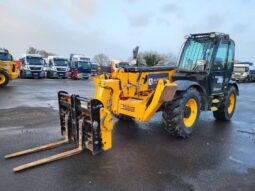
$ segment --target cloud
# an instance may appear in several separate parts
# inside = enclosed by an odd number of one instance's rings
[[[177,12],[181,9],[180,8],[177,4],[171,3],[167,3],[169,4],[165,4],[161,9],[162,12],[169,13]]]
[[[136,27],[147,27],[145,26],[149,25],[151,17],[151,15],[147,13],[142,14],[132,15],[128,17],[129,22],[131,26]]]
[[[73,52],[78,53],[84,53],[85,55],[92,56],[97,53],[102,52],[112,56],[112,51],[116,51],[116,54],[121,54],[122,49],[113,43],[108,41],[105,33],[98,28],[89,27],[89,26],[82,27],[77,30],[70,27],[65,26],[60,23],[56,22],[47,18],[40,17],[39,15],[30,14],[29,12],[19,11],[15,11],[15,14],[9,14],[14,11],[7,6],[1,6],[0,11],[0,34],[1,44],[0,46],[4,46],[10,50],[10,52],[14,54],[15,58],[19,58],[20,55],[26,51],[28,47],[32,46],[38,49],[44,49],[50,52],[66,56]],[[70,9],[74,8],[69,7]]]
[[[51,12],[52,11],[57,12],[62,12],[73,20],[78,22],[82,22],[86,21],[89,17],[94,14],[99,6],[100,6],[101,0],[66,0],[62,1],[42,0],[19,0],[21,1],[16,0],[12,2],[16,2],[15,4],[23,6],[31,10],[38,10],[43,12],[43,14],[47,14]]]
[[[226,24],[226,20],[228,19],[228,14],[220,13],[213,13],[215,14],[211,14],[207,17],[206,18],[205,23],[206,21],[206,26],[209,28],[220,28]]]
[[[75,19],[80,21],[84,21],[85,20],[91,15],[95,12],[98,7],[100,3],[100,0],[78,0],[74,1],[70,0],[65,0],[64,2],[63,0],[63,5],[62,5],[67,14],[68,14]]]

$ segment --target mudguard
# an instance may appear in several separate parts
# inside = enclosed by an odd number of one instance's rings
[[[178,80],[174,81],[175,85],[176,83],[178,87],[177,90],[178,91],[185,91],[191,87],[192,86],[196,87],[200,91],[205,95],[206,95],[206,90],[201,85],[194,81],[188,80]]]
[[[198,83],[194,81],[188,80],[177,80],[173,82],[176,84],[177,84],[177,93],[178,91],[180,92],[188,90],[190,87],[194,87],[195,88],[200,92],[202,100],[202,108],[207,108],[208,102],[207,97],[207,93],[204,87],[202,86]]]
[[[237,95],[239,95],[239,89],[236,81],[234,80],[230,80],[228,84],[230,85],[228,86],[234,86],[235,87],[237,91]]]

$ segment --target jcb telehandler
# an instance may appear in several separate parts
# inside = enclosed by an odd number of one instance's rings
[[[205,33],[201,34],[194,34],[187,36],[178,63],[178,67],[133,67],[121,68],[110,75],[100,75],[94,78],[95,86],[95,94],[92,100],[75,95],[70,95],[66,92],[60,91],[58,94],[61,132],[65,135],[65,139],[57,142],[12,154],[4,156],[10,158],[52,148],[69,143],[74,143],[75,149],[58,154],[14,168],[14,171],[18,171],[64,158],[78,153],[85,149],[89,149],[94,154],[110,149],[112,146],[112,114],[121,120],[135,119],[142,122],[147,121],[158,111],[162,111],[164,124],[167,131],[174,136],[185,138],[191,135],[196,126],[200,111],[212,111],[217,120],[225,121],[230,120],[235,110],[236,98],[238,94],[238,87],[235,82],[230,80],[233,69],[235,44],[227,34],[219,33]]]
[[[9,82],[10,80],[14,80],[14,79],[18,78],[19,72],[19,68],[17,63],[13,61],[13,57],[12,56],[7,49],[1,48],[0,49],[0,88],[2,88],[6,86]]]

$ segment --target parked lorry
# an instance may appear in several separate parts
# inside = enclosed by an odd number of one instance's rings
[[[101,69],[100,65],[94,62],[91,62],[91,76],[96,76],[99,72],[100,74]]]
[[[13,62],[13,57],[9,52],[7,49],[1,48],[0,49],[0,87],[2,88],[6,86],[9,82],[10,80],[14,80],[14,79],[18,78],[19,73],[19,69],[18,65],[14,60]]]
[[[43,59],[41,55],[35,54],[24,54],[23,56],[22,54],[21,60],[20,58],[22,64],[20,74],[20,78],[44,78],[45,76],[46,71],[45,70],[46,63],[44,59]]]
[[[70,57],[70,67],[69,74],[68,74],[71,79],[89,79],[89,78],[91,75],[91,63],[90,58],[83,56],[85,55],[79,54],[71,54]]]
[[[67,78],[68,76],[69,67],[69,63],[68,59],[63,57],[57,56],[50,56],[48,57],[47,72],[47,77],[50,78]]]
[[[129,63],[127,62],[116,60],[112,60],[111,62],[110,69],[111,67],[111,72],[113,72],[117,70],[119,68],[124,68],[129,66]]]
[[[234,79],[237,81],[247,82],[255,80],[255,67],[253,63],[249,62],[240,62],[236,64],[234,64],[234,71],[232,77]]]

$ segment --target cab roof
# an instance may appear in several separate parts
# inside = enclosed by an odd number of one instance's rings
[[[60,59],[64,59],[68,60],[69,59],[62,56],[48,56],[47,60],[48,58],[48,60],[56,58]]]
[[[9,51],[8,50],[4,48],[0,48],[0,53],[9,53]]]
[[[42,58],[42,56],[38,54],[24,54],[23,53],[22,58],[29,57],[35,57]]]

